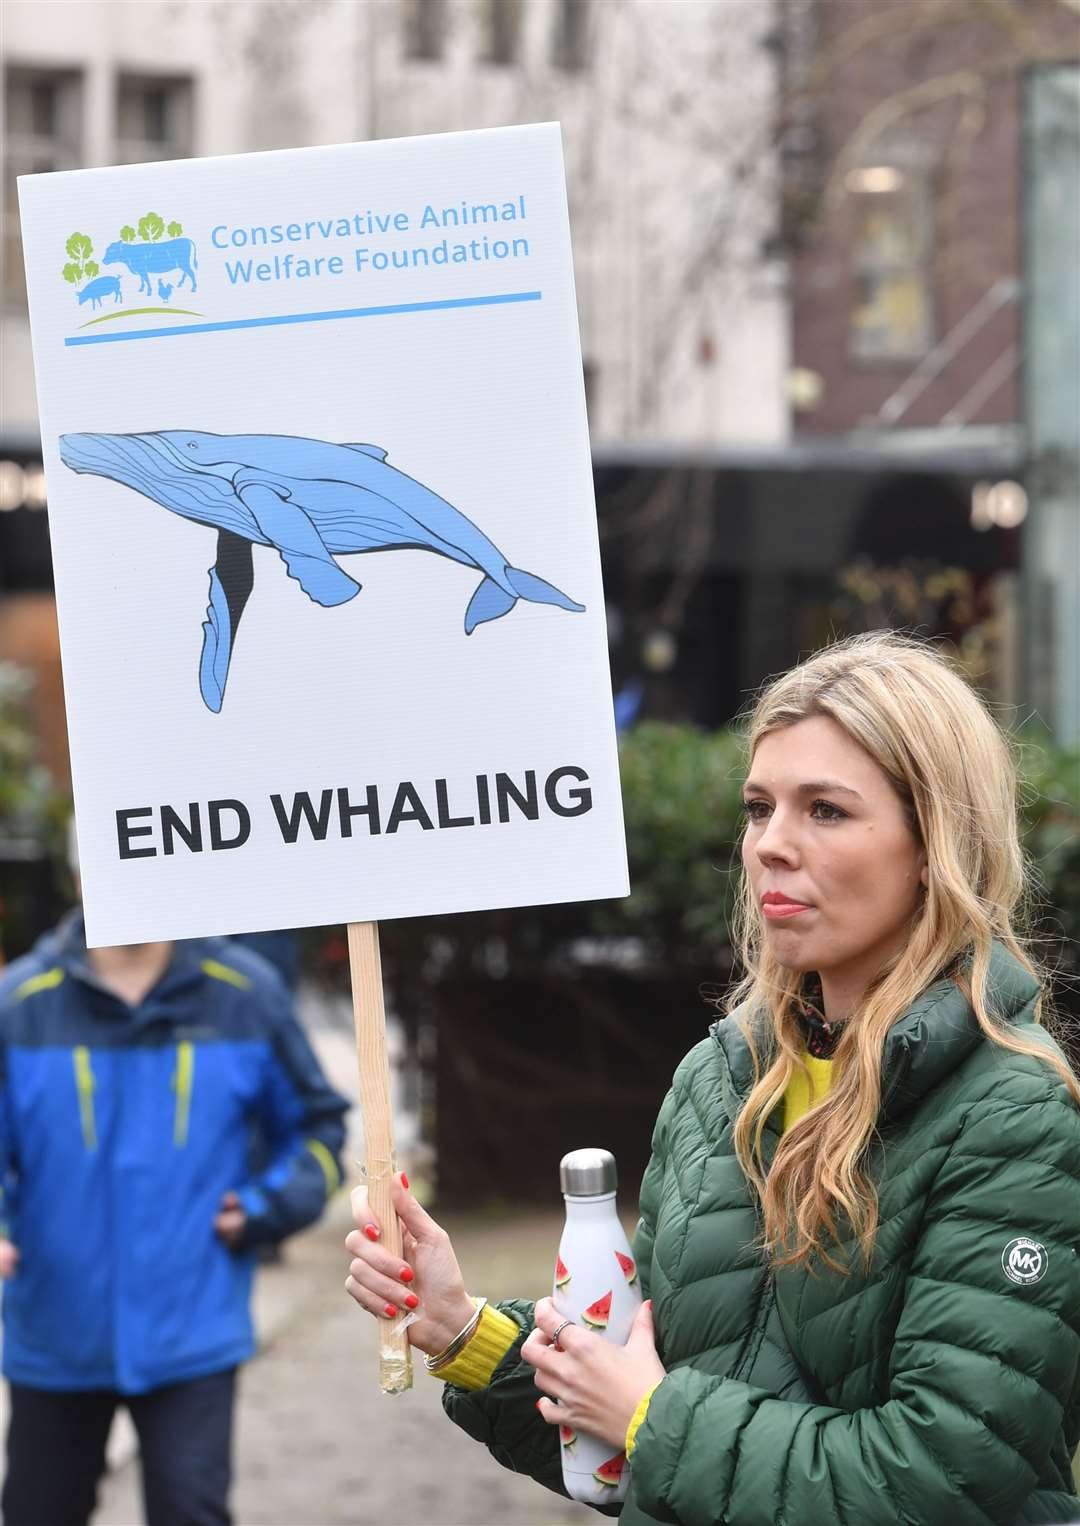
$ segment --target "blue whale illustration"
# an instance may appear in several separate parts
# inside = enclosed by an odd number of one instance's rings
[[[210,597],[199,669],[200,693],[209,710],[221,710],[237,626],[254,583],[253,544],[273,546],[305,593],[320,606],[336,606],[354,597],[362,587],[336,563],[334,556],[408,548],[429,550],[484,573],[465,611],[464,633],[508,613],[520,598],[580,613],[584,608],[549,583],[509,564],[505,556],[466,516],[427,487],[388,464],[385,451],[371,444],[338,444],[311,438],[277,435],[220,435],[206,432],[171,430],[136,434],[71,433],[60,436],[60,457],[73,471],[106,477],[125,485],[182,517],[218,529],[217,557],[210,571]]]

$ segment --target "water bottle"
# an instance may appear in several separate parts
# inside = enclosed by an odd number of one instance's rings
[[[616,1210],[617,1175],[614,1157],[604,1149],[588,1148],[568,1152],[560,1163],[560,1182],[566,1205],[566,1222],[555,1267],[553,1300],[561,1316],[618,1344],[625,1344],[642,1299],[635,1263]],[[564,1485],[572,1497],[590,1504],[620,1502],[626,1498],[629,1466],[623,1449],[612,1455],[611,1443],[561,1425],[560,1439]]]

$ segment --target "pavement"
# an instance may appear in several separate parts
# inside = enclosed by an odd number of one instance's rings
[[[440,1403],[441,1384],[414,1362],[414,1388],[404,1395],[384,1396],[378,1388],[375,1322],[358,1308],[342,1287],[348,1259],[342,1241],[351,1226],[346,1195],[339,1194],[319,1227],[288,1243],[282,1262],[259,1271],[255,1312],[262,1349],[241,1376],[234,1455],[233,1511],[237,1526],[389,1526],[562,1526],[596,1519],[593,1512],[550,1493],[529,1479],[509,1473],[445,1417]],[[561,1216],[556,1213],[446,1219],[470,1286],[494,1296],[541,1294],[549,1289],[550,1264],[561,1230]],[[113,1448],[114,1464],[102,1488],[94,1526],[140,1526],[142,1520],[137,1459],[129,1432],[127,1446]]]
[[[500,1467],[487,1452],[447,1419],[441,1408],[441,1384],[414,1363],[414,1388],[404,1395],[384,1396],[378,1386],[375,1323],[343,1290],[348,1258],[342,1242],[351,1225],[347,1193],[342,1191],[317,1226],[287,1243],[282,1261],[259,1270],[254,1309],[261,1350],[241,1375],[234,1452],[233,1514],[237,1526],[421,1526],[561,1526],[595,1520],[594,1513]],[[493,1297],[538,1296],[550,1291],[551,1268],[562,1227],[561,1210],[459,1215],[442,1220],[453,1237],[469,1289]],[[143,1519],[135,1438],[125,1412],[119,1415],[109,1446],[110,1468],[100,1491],[94,1526],[141,1526]],[[356,1050],[348,1026],[324,1014],[308,1029],[332,1084],[355,1097]],[[397,1133],[399,1153],[414,1182],[426,1165],[407,1115]],[[350,1133],[350,1154],[360,1154],[360,1132],[354,1116]]]

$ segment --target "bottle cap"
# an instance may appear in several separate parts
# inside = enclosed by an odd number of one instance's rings
[[[563,1194],[577,1197],[604,1196],[615,1192],[617,1187],[617,1172],[614,1157],[608,1150],[597,1148],[582,1148],[570,1152],[564,1156],[560,1164],[560,1183]]]

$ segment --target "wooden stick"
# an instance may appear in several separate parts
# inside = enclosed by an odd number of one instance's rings
[[[403,1255],[400,1225],[391,1203],[391,1178],[395,1168],[383,987],[377,922],[348,924],[347,931],[364,1134],[367,1181],[370,1205],[381,1227],[380,1242],[398,1256]],[[383,1393],[400,1393],[412,1387],[411,1350],[406,1333],[397,1322],[377,1320],[380,1344],[379,1377]]]

